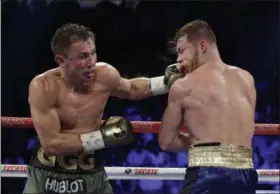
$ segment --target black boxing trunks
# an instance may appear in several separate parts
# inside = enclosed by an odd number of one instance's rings
[[[56,156],[47,157],[42,148],[40,146],[35,152],[30,161],[28,168],[28,176],[26,184],[23,193],[90,193],[103,194],[107,193],[111,194],[113,191],[104,169],[100,164],[97,154],[87,154],[83,153],[74,155],[60,156],[54,157]]]
[[[252,150],[243,147],[227,146],[222,145],[219,143],[207,143],[203,144],[199,144],[191,146],[188,153],[188,167],[186,171],[184,187],[180,193],[183,194],[200,194],[204,193],[211,194],[255,194],[258,177],[257,171],[254,169],[252,157]]]

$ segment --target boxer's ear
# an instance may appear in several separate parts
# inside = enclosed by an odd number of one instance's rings
[[[208,42],[205,40],[201,40],[199,43],[199,47],[202,53],[205,53],[208,46]]]
[[[63,55],[58,54],[56,55],[55,56],[55,62],[60,66],[64,64],[64,61],[65,59]]]

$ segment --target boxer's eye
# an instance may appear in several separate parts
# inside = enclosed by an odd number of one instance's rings
[[[94,50],[91,52],[91,56],[92,55],[96,54],[96,50]]]
[[[181,48],[179,49],[178,50],[178,54],[181,54],[186,50]]]
[[[89,55],[87,54],[81,54],[83,55],[79,55],[78,59],[79,57],[79,59],[83,60],[87,59]]]

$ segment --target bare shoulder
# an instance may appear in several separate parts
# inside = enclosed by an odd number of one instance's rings
[[[96,65],[96,80],[100,83],[105,85],[111,88],[117,87],[119,85],[121,78],[120,74],[119,74],[118,70],[111,65],[107,63],[103,62],[98,62]]]
[[[228,71],[234,74],[240,79],[241,79],[241,81],[247,84],[254,84],[254,78],[251,73],[246,70],[243,69],[239,67],[234,66],[230,66],[228,65],[227,67]]]
[[[45,100],[49,98],[56,98],[57,95],[59,90],[58,80],[59,74],[60,76],[60,72],[57,67],[56,69],[52,69],[45,72],[34,77],[31,81],[29,85],[29,99],[28,99],[31,104],[37,103],[42,100],[44,101]]]
[[[171,87],[169,91],[168,100],[169,101],[177,101],[183,98],[184,94],[186,89],[184,87],[183,89],[184,82],[185,84],[185,79],[188,79],[186,78],[182,79],[180,79],[175,81]]]

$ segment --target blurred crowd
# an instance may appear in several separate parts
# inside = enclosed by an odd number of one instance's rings
[[[237,3],[231,2],[190,2],[173,1],[157,2],[124,0],[120,1],[41,1],[10,0],[2,2],[2,116],[11,116],[30,117],[28,103],[28,85],[33,76],[55,66],[49,44],[52,36],[58,27],[67,22],[75,22],[89,26],[96,34],[98,59],[112,64],[126,77],[133,77],[141,75],[150,76],[161,75],[168,64],[174,62],[174,53],[167,43],[173,36],[176,30],[189,21],[200,18],[206,20],[212,25],[218,41],[218,45],[223,59],[227,63],[241,67],[249,71],[255,77],[257,92],[257,103],[255,115],[255,123],[279,123],[279,48],[276,40],[279,35],[278,7],[277,2],[256,2],[246,1]],[[102,150],[102,155],[105,166],[161,167],[186,167],[187,153],[183,152],[176,153],[162,152],[159,147],[156,134],[145,133],[136,135],[136,140],[132,145]],[[160,121],[167,102],[167,95],[144,100],[131,102],[114,98],[110,98],[104,114],[104,119],[116,115],[125,115],[129,120],[140,121]],[[34,130],[11,128],[1,130],[2,157],[1,164],[27,164],[29,157],[37,142],[36,134]],[[141,180],[113,180],[115,193],[178,193],[184,181]],[[275,136],[261,135],[253,138],[254,162],[256,169],[280,169],[279,139]],[[21,192],[25,183],[25,179],[7,178],[2,178],[2,193],[8,193]],[[279,190],[279,185],[261,184],[257,189],[272,189]]]

